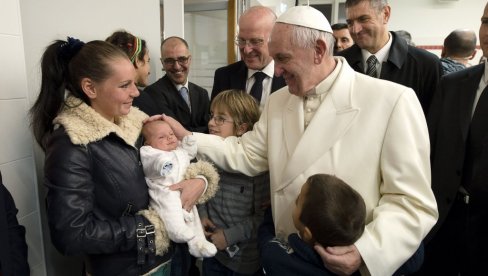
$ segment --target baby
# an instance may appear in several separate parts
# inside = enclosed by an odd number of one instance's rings
[[[189,212],[183,209],[180,197],[180,192],[170,190],[170,186],[181,181],[186,178],[193,178],[198,174],[206,175],[208,181],[218,181],[218,176],[213,167],[208,163],[200,161],[190,165],[190,161],[196,156],[197,146],[191,135],[184,137],[182,141],[178,141],[171,128],[166,122],[158,120],[145,123],[142,130],[145,143],[140,150],[141,159],[150,195],[150,206],[157,211],[165,225],[169,238],[175,242],[187,242],[191,254],[196,257],[213,257],[217,251],[216,247],[206,240],[199,217],[196,206]],[[207,175],[215,175],[209,179]]]

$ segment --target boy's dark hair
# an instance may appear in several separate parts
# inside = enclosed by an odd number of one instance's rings
[[[307,181],[308,185],[308,189],[305,196],[300,216],[300,220],[305,226],[309,228],[315,241],[325,247],[330,246],[340,246],[351,245],[363,234],[365,226],[366,210],[363,198],[353,189],[343,181],[335,176],[324,174],[316,174],[309,177]]]

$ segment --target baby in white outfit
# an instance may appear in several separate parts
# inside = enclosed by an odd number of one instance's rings
[[[196,257],[211,257],[215,255],[217,251],[216,247],[210,242],[206,240],[197,210],[195,205],[190,212],[183,210],[179,191],[173,191],[169,189],[170,186],[183,180],[183,177],[192,159],[196,157],[197,147],[195,142],[191,135],[184,137],[182,141],[178,141],[171,128],[166,122],[158,120],[146,123],[143,128],[142,133],[145,140],[145,144],[140,150],[140,154],[144,172],[149,190],[150,200],[150,206],[157,211],[165,225],[169,238],[175,242],[187,242],[190,254]]]

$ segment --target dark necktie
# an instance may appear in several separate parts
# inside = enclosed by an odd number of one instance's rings
[[[472,118],[469,131],[466,147],[465,165],[464,170],[463,185],[468,191],[471,185],[478,185],[480,181],[486,181],[482,176],[488,165],[487,154],[484,149],[485,147],[485,140],[488,133],[488,85],[482,93],[475,107],[475,111]]]
[[[376,64],[378,61],[374,55],[371,55],[367,60],[367,69],[366,74],[372,77],[377,78],[377,75]]]
[[[266,78],[266,74],[262,72],[258,71],[259,72],[255,72],[253,76],[255,80],[255,81],[251,89],[250,94],[251,95],[256,99],[258,103],[261,101],[263,86],[262,81],[263,83],[264,78]]]

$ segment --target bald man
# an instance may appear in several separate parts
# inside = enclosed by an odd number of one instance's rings
[[[235,42],[239,49],[242,60],[224,67],[218,68],[215,73],[211,99],[223,91],[230,89],[236,89],[243,90],[254,96],[260,104],[260,109],[262,110],[265,102],[271,93],[285,86],[285,82],[283,77],[274,77],[274,62],[268,51],[268,42],[270,34],[276,20],[276,16],[272,10],[263,6],[254,6],[245,11],[239,18],[239,32],[236,38]],[[261,90],[257,91],[258,95],[253,95],[252,89],[256,82],[255,72],[260,72],[264,73],[262,83]]]
[[[477,39],[476,34],[473,30],[465,29],[458,29],[453,31],[445,38],[440,60],[442,65],[443,75],[461,70],[466,68],[469,64],[469,60],[473,59],[476,53],[476,47]]]
[[[147,86],[144,91],[151,97],[145,97],[149,100],[153,101],[156,106],[156,114],[151,113],[151,110],[144,110],[144,105],[141,105],[141,109],[149,115],[153,115],[165,113],[177,119],[183,125],[193,131],[204,132],[208,131],[209,108],[210,102],[207,90],[189,81],[188,76],[191,64],[191,54],[187,42],[182,38],[174,36],[164,40],[161,45],[161,61],[166,74],[152,85]]]

